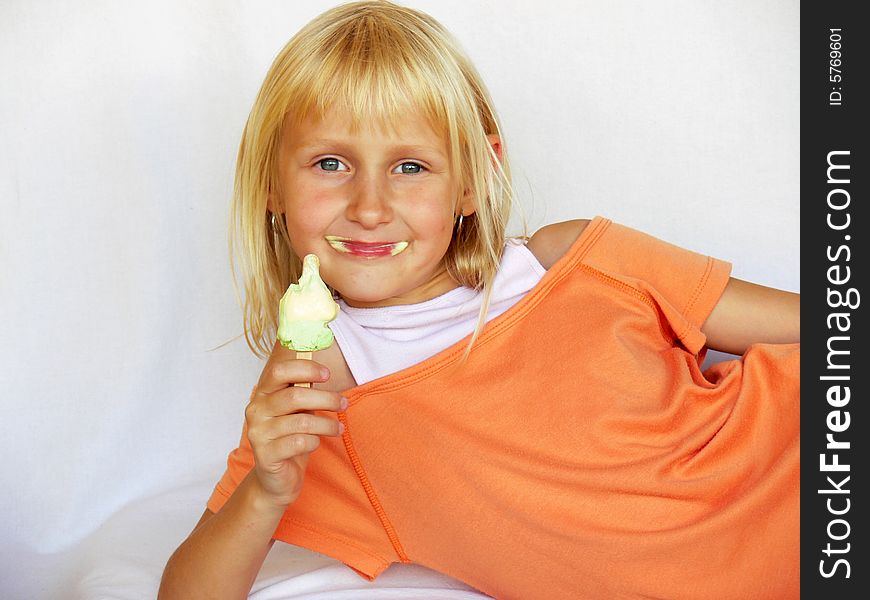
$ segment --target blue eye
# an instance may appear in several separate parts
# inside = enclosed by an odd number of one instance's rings
[[[423,166],[417,163],[411,162],[406,162],[401,164],[398,168],[401,174],[417,174],[421,172],[424,168]]]
[[[346,169],[341,169],[340,166],[344,166],[340,160],[333,158],[327,158],[317,161],[321,169],[327,171],[335,171],[348,170]]]

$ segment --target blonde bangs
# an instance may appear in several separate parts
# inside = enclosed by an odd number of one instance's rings
[[[448,271],[460,285],[484,291],[484,304],[469,350],[484,324],[491,285],[501,258],[512,197],[509,170],[502,137],[502,162],[495,155],[485,135],[501,133],[489,96],[476,70],[451,35],[439,23],[424,13],[387,2],[363,1],[341,5],[318,16],[299,31],[279,53],[266,76],[248,120],[239,150],[232,214],[231,253],[242,261],[245,287],[245,334],[249,347],[260,357],[269,355],[277,326],[277,303],[287,286],[298,278],[302,263],[292,250],[282,218],[274,218],[268,210],[268,192],[278,190],[277,159],[280,136],[286,118],[298,123],[310,118],[326,119],[335,114],[348,117],[354,130],[372,122],[385,131],[396,130],[404,118],[422,116],[447,142],[452,172],[457,174],[457,188],[452,200],[455,212],[464,190],[470,190],[475,199],[476,213],[464,217],[443,260]]]
[[[402,121],[411,115],[424,117],[434,132],[458,142],[455,115],[468,100],[463,97],[457,97],[454,82],[464,75],[443,52],[429,27],[421,28],[420,13],[384,3],[361,2],[342,6],[322,16],[329,24],[318,29],[318,18],[308,26],[317,34],[312,37],[304,37],[305,29],[288,46],[286,53],[306,58],[290,68],[284,88],[288,93],[281,103],[288,107],[287,116],[297,124],[308,118],[325,119],[337,114],[349,117],[353,134],[365,123],[375,124],[385,131],[395,131]],[[457,146],[450,149],[459,155]]]

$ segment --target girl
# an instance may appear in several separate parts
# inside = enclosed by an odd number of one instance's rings
[[[490,96],[471,63],[443,27],[428,15],[387,2],[365,1],[339,6],[309,22],[283,49],[268,72],[246,126],[238,157],[233,215],[245,270],[245,329],[251,349],[268,359],[247,406],[241,441],[196,528],[167,562],[160,598],[245,597],[275,539],[334,556],[371,581],[394,562],[422,563],[498,598],[787,598],[798,596],[799,296],[731,278],[729,263],[676,247],[601,217],[548,225],[529,238],[505,239],[512,194],[509,164]],[[343,308],[333,327],[338,343],[305,361],[273,343],[279,297],[300,272],[300,256],[318,254],[322,275]],[[744,356],[700,372],[707,347]]]

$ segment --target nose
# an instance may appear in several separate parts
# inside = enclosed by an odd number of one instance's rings
[[[392,220],[392,212],[389,187],[385,182],[381,182],[375,175],[370,177],[357,177],[350,191],[351,197],[347,207],[346,215],[349,220],[357,223],[366,229],[373,229]]]

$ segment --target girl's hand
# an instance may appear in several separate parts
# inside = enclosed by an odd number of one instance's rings
[[[269,502],[285,507],[298,499],[310,453],[320,445],[320,435],[339,436],[343,428],[337,419],[314,415],[313,410],[341,411],[346,407],[340,394],[312,388],[293,386],[298,383],[326,381],[329,377],[328,369],[313,360],[295,359],[295,353],[276,343],[272,353],[263,370],[245,413],[247,433],[254,455],[254,471],[260,487]]]

